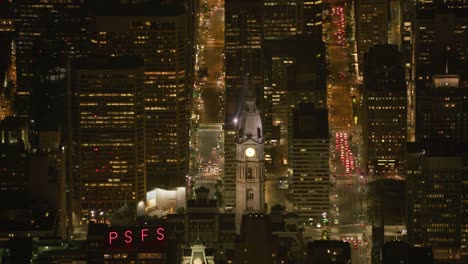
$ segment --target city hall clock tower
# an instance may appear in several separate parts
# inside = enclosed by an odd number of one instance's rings
[[[259,111],[256,107],[255,96],[248,88],[247,95],[244,99],[244,105],[238,121],[236,161],[237,159],[236,174],[236,232],[240,234],[240,228],[242,216],[249,213],[265,213],[265,179],[264,156],[264,138],[262,124]]]

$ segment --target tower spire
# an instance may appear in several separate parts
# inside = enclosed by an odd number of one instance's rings
[[[449,56],[450,46],[447,45],[446,50],[446,66],[445,73],[448,74],[449,66]]]
[[[249,74],[246,74],[244,77],[244,82],[243,86],[245,90],[245,93],[244,100],[255,100],[255,94],[252,88],[251,87],[251,78]]]

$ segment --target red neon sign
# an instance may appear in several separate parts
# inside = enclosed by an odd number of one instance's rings
[[[163,246],[165,243],[166,236],[164,227],[148,227],[129,227],[127,228],[123,227],[109,228],[107,232],[106,241],[107,246],[113,248],[126,247],[126,248],[135,246],[140,247],[144,247]]]

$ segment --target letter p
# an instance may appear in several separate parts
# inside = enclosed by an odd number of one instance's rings
[[[112,245],[112,240],[116,239],[118,237],[118,233],[113,231],[111,232],[109,232],[109,245]]]

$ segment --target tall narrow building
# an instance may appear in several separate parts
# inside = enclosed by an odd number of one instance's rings
[[[288,158],[287,151],[289,140],[288,126],[291,121],[291,113],[294,108],[301,103],[313,103],[318,108],[326,108],[326,77],[325,48],[324,43],[320,40],[316,40],[310,36],[296,36],[292,39],[288,40],[271,40],[265,41],[264,50],[264,88],[262,102],[262,113],[265,135],[267,164],[267,168],[273,170],[277,168],[286,169]]]
[[[459,143],[468,142],[468,85],[463,82],[459,75],[451,74],[438,74],[433,77],[432,82],[426,82],[426,84],[418,93],[418,99],[416,119],[416,134],[418,141],[438,139],[439,140],[452,140]]]
[[[223,190],[225,209],[230,212],[235,207],[236,203],[236,172],[237,168],[236,163],[236,129],[229,129],[225,127],[224,136],[224,156],[223,181]]]
[[[192,82],[190,73],[193,69],[191,37],[187,26],[189,17],[184,6],[160,3],[141,4],[112,6],[99,9],[94,21],[94,41],[98,53],[108,56],[141,56],[144,60],[144,88],[143,92],[145,108],[145,138],[146,154],[145,158],[147,181],[148,190],[158,187],[170,188],[185,184],[185,177],[188,171],[189,153],[189,99]]]
[[[264,139],[262,123],[259,111],[256,106],[255,97],[250,89],[244,100],[244,105],[238,121],[238,128],[236,140],[236,144],[237,152],[236,157],[237,161],[236,176],[236,232],[240,233],[241,222],[244,214],[249,213],[262,213],[266,211],[265,198],[265,189],[264,144]]]
[[[30,185],[27,167],[29,158],[28,155],[31,150],[29,139],[28,122],[22,118],[10,116],[0,121],[0,198],[5,201],[10,199],[17,200],[26,196],[28,189]]]
[[[326,109],[319,109],[314,107],[314,104],[308,103],[304,104],[299,104],[293,111],[293,119],[290,125],[290,130],[291,134],[289,148],[289,167],[292,172],[293,198],[293,211],[298,214],[300,219],[306,221],[310,218],[319,219],[324,212],[329,213],[330,199],[329,201],[330,190],[329,147],[328,116]]]
[[[413,61],[416,73],[415,78],[417,91],[423,89],[424,83],[436,74],[458,74],[464,79],[468,78],[468,8],[452,8],[458,4],[445,2],[438,5],[418,5],[415,13],[413,38],[414,48]]]
[[[77,61],[73,66],[72,79],[72,92],[73,158],[72,193],[74,200],[79,202],[75,207],[83,213],[83,217],[95,218],[100,217],[108,218],[111,211],[127,203],[131,206],[144,199],[146,194],[144,157],[145,149],[144,141],[143,62],[138,58],[128,58],[114,57],[107,59],[93,59]]]
[[[263,85],[262,70],[262,53],[264,25],[263,20],[263,0],[225,0],[225,69],[226,95],[225,122],[226,128],[234,128],[236,125],[234,121],[238,116],[242,108],[243,82],[244,76],[248,74],[252,80],[252,87],[255,92],[261,91]]]
[[[15,38],[16,50],[17,82],[17,87],[15,99],[16,109],[17,115],[28,116],[35,113],[36,109],[31,108],[33,101],[38,98],[37,94],[44,96],[41,92],[48,96],[49,91],[43,92],[45,86],[41,86],[41,79],[45,76],[39,76],[41,73],[59,71],[64,75],[67,58],[73,59],[77,57],[84,56],[89,52],[88,47],[88,24],[89,18],[86,12],[85,5],[85,1],[78,0],[62,1],[53,0],[49,1],[25,0],[13,1],[15,24],[17,34]],[[39,65],[44,58],[49,55],[44,49],[52,50],[61,55],[54,58],[49,57],[47,63],[43,63]],[[55,99],[60,102],[62,99]]]
[[[294,37],[300,30],[298,26],[299,10],[299,5],[297,4],[298,0],[265,0],[264,5],[264,14],[265,40],[280,39],[290,39]]]
[[[418,91],[416,129],[416,143],[408,147],[407,174],[408,237],[410,243],[433,247],[434,259],[445,259],[458,258],[460,254],[468,245],[468,195],[467,191],[468,187],[468,155],[466,151],[468,139],[468,86],[457,74],[437,74]]]
[[[440,261],[458,260],[463,257],[468,242],[468,221],[466,217],[468,210],[468,203],[466,191],[468,187],[468,156],[466,144],[462,144],[447,140],[429,140],[408,144],[406,187],[406,198],[408,241],[413,245],[431,247],[435,260]]]
[[[298,35],[305,35],[310,36],[318,40],[322,39],[322,12],[323,4],[321,0],[264,0],[264,34],[265,40],[284,39],[291,39]]]
[[[394,176],[402,173],[405,159],[405,155],[407,118],[407,95],[404,70],[400,54],[395,45],[376,45],[369,50],[365,55],[364,60],[363,91],[364,111],[363,122],[364,126],[363,130],[363,134],[365,153],[364,159],[367,163],[368,172],[376,176]]]
[[[359,68],[361,72],[363,71],[362,67],[364,66],[364,54],[373,46],[379,44],[388,44],[389,28],[389,0],[359,0],[355,2],[356,32],[356,36]]]
[[[320,40],[315,40],[310,37],[297,36],[290,40],[273,40],[265,41],[264,46],[264,88],[262,101],[264,122],[269,124],[265,124],[265,128],[272,126],[279,126],[283,132],[286,132],[291,111],[295,106],[302,102],[313,103],[319,108],[326,108],[326,73],[325,50],[324,43]]]

